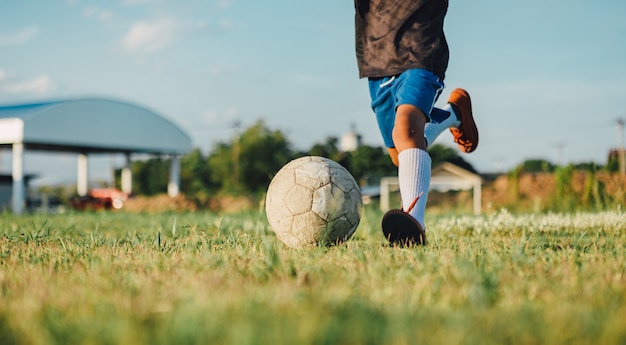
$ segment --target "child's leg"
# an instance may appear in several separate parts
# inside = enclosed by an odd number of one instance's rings
[[[427,147],[429,147],[443,131],[449,129],[453,136],[455,143],[457,143],[461,151],[467,153],[473,152],[477,148],[479,136],[478,131],[473,116],[470,95],[464,90],[457,87],[451,94],[447,104],[441,109],[434,108],[431,112],[431,122],[427,123],[424,129]]]
[[[460,122],[457,117],[449,103],[440,108],[433,108],[431,115],[432,120],[425,125],[425,133],[426,143],[427,147],[430,147],[441,133],[447,130],[452,127],[459,128]]]
[[[416,148],[403,150],[399,154],[399,167],[398,174],[403,210],[408,213],[419,222],[423,229],[426,229],[424,220],[430,182],[431,172],[431,159],[427,152]]]
[[[393,244],[426,244],[424,228],[424,216],[430,181],[431,161],[426,149],[426,143],[424,129],[435,102],[443,87],[442,81],[430,71],[416,69],[407,71],[397,76],[382,78],[373,78],[369,80],[370,93],[372,97],[372,107],[376,115],[383,139],[391,154],[391,158],[399,168],[398,173],[403,210],[391,210],[384,215],[382,222],[383,234]]]
[[[412,105],[404,104],[399,106],[396,111],[396,118],[393,131],[393,139],[398,151],[398,176],[402,201],[403,209],[417,220],[425,230],[424,217],[430,181],[431,165],[431,158],[425,150],[426,144],[424,138],[424,126],[426,122],[426,117],[421,110]]]

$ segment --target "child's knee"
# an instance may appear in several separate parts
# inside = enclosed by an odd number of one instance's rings
[[[397,167],[399,166],[398,153],[397,149],[395,148],[388,148],[388,152],[390,156],[390,158],[395,166]]]
[[[396,116],[392,133],[392,137],[394,145],[399,152],[407,148],[420,148],[425,149],[426,144],[424,138],[424,128],[426,121],[426,117],[420,109],[410,105],[402,105],[397,108]]]

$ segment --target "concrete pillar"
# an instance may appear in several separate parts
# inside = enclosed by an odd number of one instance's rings
[[[179,194],[180,187],[180,160],[179,156],[176,155],[172,156],[170,170],[170,179],[168,185],[168,195],[173,198]]]
[[[83,197],[88,194],[88,158],[86,154],[82,153],[78,154],[77,167],[77,192],[78,196]]]
[[[123,192],[129,195],[132,193],[132,177],[131,158],[130,153],[126,153],[125,156],[125,164],[123,168],[122,167],[121,178],[121,188]]]
[[[25,187],[23,167],[24,149],[24,143],[14,143],[12,146],[12,207],[14,214],[22,214],[25,204]]]

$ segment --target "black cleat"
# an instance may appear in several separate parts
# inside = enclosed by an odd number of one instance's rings
[[[399,209],[395,209],[387,212],[382,219],[382,228],[385,238],[389,241],[392,246],[399,246],[406,247],[411,246],[426,245],[427,243],[425,232],[419,222],[408,213]]]

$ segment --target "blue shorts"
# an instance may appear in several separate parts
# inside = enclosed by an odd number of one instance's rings
[[[392,133],[395,121],[396,109],[399,105],[408,104],[415,106],[419,109],[431,120],[431,113],[436,102],[444,87],[443,80],[430,71],[422,69],[410,69],[398,75],[388,77],[376,78],[370,78],[368,82],[372,101],[371,106],[376,115],[379,127],[385,146],[389,148],[395,147],[392,138]]]

